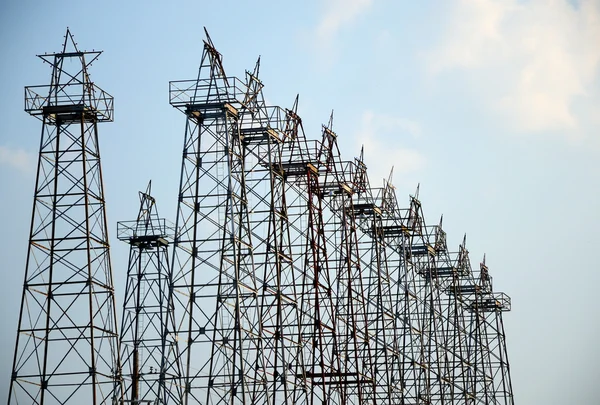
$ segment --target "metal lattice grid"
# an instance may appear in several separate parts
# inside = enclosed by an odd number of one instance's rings
[[[174,232],[174,225],[159,216],[155,200],[151,195],[151,183],[144,192],[140,192],[140,206],[137,219],[133,221],[126,221],[117,223],[117,237],[130,245],[129,261],[120,335],[120,350],[124,388],[123,397],[126,404],[174,404],[181,403],[181,368],[178,362],[178,348],[171,290],[172,276],[168,252]]]
[[[8,403],[56,404],[77,403],[97,404],[110,403],[120,399],[119,357],[117,347],[118,337],[108,238],[97,123],[112,121],[113,101],[111,96],[90,81],[88,67],[102,52],[80,52],[68,28],[61,52],[38,56],[52,67],[51,85],[27,87],[25,91],[25,110],[43,122],[25,275]]]
[[[176,308],[180,338],[185,344],[180,359],[186,367],[184,402],[205,404],[230,403],[308,403],[312,404],[381,403],[431,404],[436,403],[513,403],[501,312],[511,309],[508,296],[493,292],[482,267],[478,275],[472,271],[464,241],[458,252],[449,252],[442,223],[427,226],[417,191],[407,208],[399,208],[391,178],[380,187],[371,187],[362,157],[347,162],[340,157],[331,117],[318,140],[307,140],[295,104],[290,110],[265,105],[258,73],[260,64],[242,80],[225,75],[221,56],[207,37],[197,80],[170,83],[170,103],[187,115],[174,256]]]

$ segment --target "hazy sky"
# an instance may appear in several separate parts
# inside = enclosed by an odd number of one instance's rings
[[[0,5],[0,270],[0,401],[7,396],[25,262],[41,124],[23,111],[23,86],[50,83],[50,69],[35,54],[59,51],[68,25],[81,49],[106,51],[91,68],[92,81],[115,97],[115,122],[99,125],[115,284],[119,299],[123,296],[128,246],[116,239],[116,221],[134,219],[137,214],[137,191],[145,188],[149,178],[162,215],[174,220],[185,118],[168,104],[168,81],[196,78],[206,26],[223,58],[227,74],[242,77],[261,54],[261,77],[267,102],[288,108],[300,92],[300,112],[308,138],[320,138],[320,127],[334,110],[334,125],[344,157],[352,158],[363,144],[372,185],[393,167],[399,200],[406,206],[418,183],[427,222],[437,223],[442,212],[450,246],[457,247],[466,231],[474,268],[485,252],[496,290],[510,294],[514,310],[504,316],[516,404],[536,405],[593,404],[600,398],[600,293],[600,266],[597,259],[600,223],[600,0],[509,0],[405,1],[395,0],[114,2],[1,0]]]

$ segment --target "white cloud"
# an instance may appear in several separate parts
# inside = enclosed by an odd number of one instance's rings
[[[26,173],[32,171],[34,167],[34,159],[33,155],[21,149],[14,149],[4,146],[0,146],[0,165],[5,165]]]
[[[342,26],[352,23],[360,14],[368,9],[372,4],[374,0],[327,0],[325,13],[317,28],[317,35],[319,39],[329,42],[335,37]]]
[[[502,45],[502,36],[500,32],[500,25],[506,15],[512,8],[513,0],[508,0],[499,2],[492,0],[459,0],[451,16],[448,29],[444,34],[444,43],[429,55],[429,70],[436,73],[446,69],[455,67],[464,68],[470,68],[479,67],[484,61],[492,56],[491,49]]]
[[[333,46],[335,40],[340,30],[345,26],[351,25],[359,16],[367,11],[372,5],[375,0],[327,0],[323,2],[324,8],[323,16],[316,27],[315,36],[316,45],[321,54],[321,61],[324,63],[330,63],[332,58]]]
[[[470,79],[476,95],[482,98],[493,111],[501,115],[519,131],[536,132],[556,130],[577,133],[587,118],[575,106],[576,102],[587,99],[591,102],[596,102],[590,90],[598,80],[600,61],[600,2],[592,0],[582,0],[576,4],[565,0],[460,0],[454,8],[441,44],[426,54],[428,70],[434,74],[455,69],[471,71]]]
[[[368,174],[372,186],[378,186],[382,184],[382,179],[387,178],[392,168],[394,168],[395,179],[398,179],[399,175],[403,175],[421,170],[426,165],[426,158],[415,149],[403,148],[396,145],[403,143],[400,137],[412,138],[420,136],[421,132],[420,126],[416,122],[403,118],[382,114],[376,114],[371,111],[365,111],[362,116],[360,128],[355,135],[355,142],[359,145],[364,145],[365,161],[368,168]]]

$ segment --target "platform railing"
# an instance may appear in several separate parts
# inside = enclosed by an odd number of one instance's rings
[[[44,109],[51,107],[62,107],[66,109],[71,106],[76,107],[78,111],[84,111],[88,114],[94,114],[98,122],[109,122],[113,120],[114,106],[114,100],[112,96],[100,88],[93,84],[84,85],[80,83],[75,84],[61,85],[42,85],[25,87],[25,111],[34,116],[40,116],[44,114]]]
[[[162,219],[153,219],[147,222],[143,220],[139,221],[136,220],[132,221],[122,221],[117,223],[117,238],[120,240],[127,241],[133,238],[146,237],[150,236],[168,239],[173,239],[175,232],[175,225],[169,221]]]
[[[173,81],[169,82],[169,101],[171,105],[179,109],[186,108],[191,105],[207,105],[221,103],[241,104],[245,98],[247,92],[245,84],[235,77],[229,77],[227,78],[220,78],[193,80]]]

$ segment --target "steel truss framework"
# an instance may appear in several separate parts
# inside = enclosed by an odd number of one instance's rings
[[[472,271],[465,240],[455,252],[448,249],[441,219],[437,226],[426,223],[418,193],[410,197],[408,208],[400,208],[391,177],[380,187],[371,187],[362,155],[350,162],[340,157],[332,116],[318,140],[307,140],[297,111],[298,99],[289,110],[265,105],[259,75],[260,60],[244,80],[226,76],[220,55],[207,35],[197,80],[170,82],[170,103],[186,115],[186,121],[173,258],[173,299],[178,331],[179,353],[172,363],[182,365],[183,404],[514,404],[501,314],[511,309],[509,296],[494,292],[485,259],[478,272]]]
[[[54,404],[77,403],[94,404],[111,403],[120,399],[118,339],[101,167],[97,123],[112,121],[113,98],[90,81],[87,68],[101,53],[80,51],[68,29],[61,52],[39,56],[52,67],[51,85],[25,88],[25,110],[43,122],[25,275],[8,404]]]
[[[476,272],[472,270],[465,239],[456,251],[449,250],[442,224],[427,224],[417,191],[405,209],[399,206],[391,176],[379,187],[371,186],[363,156],[345,161],[340,154],[332,114],[318,139],[306,139],[296,99],[290,109],[266,105],[259,76],[260,58],[243,80],[225,75],[221,56],[207,35],[197,80],[170,82],[170,103],[185,114],[186,122],[176,224],[173,228],[159,216],[149,188],[141,194],[138,220],[118,223],[118,237],[131,245],[119,348],[108,243],[96,123],[112,120],[112,97],[90,82],[86,69],[100,52],[80,52],[68,30],[62,52],[41,57],[53,66],[51,86],[26,87],[26,111],[44,121],[27,265],[8,403],[62,404],[67,403],[274,404],[514,404],[502,316],[511,306],[510,297],[494,291],[485,258]],[[62,64],[66,59],[80,62],[73,73]],[[168,255],[169,246],[173,246],[171,266]]]
[[[168,254],[169,242],[174,234],[173,225],[159,217],[155,200],[151,195],[151,183],[144,192],[140,192],[140,208],[136,221],[119,222],[117,228],[118,238],[130,245],[129,262],[120,336],[120,352],[123,366],[124,402],[131,404],[151,404],[181,403],[180,383],[181,370],[177,361],[177,346],[175,338],[175,322],[170,290],[172,276]]]

